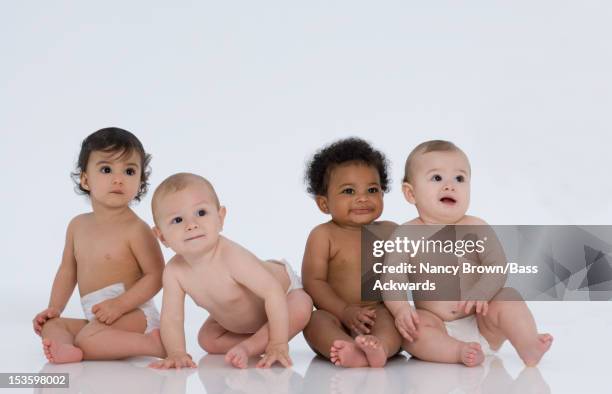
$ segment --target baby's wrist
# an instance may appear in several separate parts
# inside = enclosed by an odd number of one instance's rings
[[[190,359],[192,358],[190,354],[189,355],[186,351],[176,350],[178,351],[174,351],[168,352],[168,354],[167,358],[177,358],[186,356],[190,358]]]

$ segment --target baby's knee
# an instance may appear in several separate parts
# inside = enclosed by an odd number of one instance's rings
[[[513,288],[509,287],[505,287],[500,290],[495,296],[491,302],[506,301],[523,301],[523,299],[521,295],[518,291]]]
[[[226,352],[221,348],[218,343],[218,338],[215,337],[206,333],[202,333],[198,337],[198,343],[201,348],[205,351],[210,354],[222,354]]]
[[[307,340],[311,335],[315,335],[326,329],[331,324],[338,326],[342,326],[339,320],[329,312],[322,310],[316,310],[311,313],[309,320],[306,325],[303,331],[304,335]]]
[[[300,328],[304,328],[308,323],[310,319],[313,312],[313,303],[311,297],[306,293],[302,290],[294,290],[288,295],[291,297],[291,301],[290,312],[293,317],[298,324],[299,322]]]

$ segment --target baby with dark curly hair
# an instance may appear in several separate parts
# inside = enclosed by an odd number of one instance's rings
[[[139,200],[146,193],[150,156],[145,151],[141,143],[131,132],[118,128],[104,128],[90,135],[83,141],[75,173],[72,174],[79,192],[88,195],[93,211],[76,216],[68,225],[63,256],[53,284],[48,307],[36,315],[33,321],[34,330],[42,339],[45,356],[52,363],[78,362],[82,360],[115,359],[141,355],[165,357],[159,331],[159,314],[151,298],[161,289],[164,264],[160,248],[148,224],[139,218],[129,206],[133,200]],[[79,319],[60,317],[77,284],[81,298],[85,319]]]
[[[376,222],[383,210],[383,195],[388,189],[389,180],[385,156],[365,141],[357,138],[350,138],[340,140],[318,151],[308,164],[306,175],[308,191],[314,198],[318,207],[322,212],[331,216],[331,220],[316,227],[312,230],[307,241],[302,267],[302,277],[305,290],[310,294],[317,308],[303,333],[309,345],[319,354],[331,360],[335,365],[347,367],[383,367],[388,359],[400,350],[401,337],[396,329],[393,317],[381,302],[362,302],[361,297],[361,226],[372,224],[382,225],[386,222]]]

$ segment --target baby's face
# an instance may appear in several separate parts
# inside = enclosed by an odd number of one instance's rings
[[[90,155],[85,171],[81,175],[81,186],[90,192],[90,198],[94,201],[109,207],[119,207],[128,205],[135,197],[139,189],[141,181],[140,177],[141,173],[141,157],[135,150],[128,155],[121,155],[122,152],[113,152],[93,151]]]
[[[155,217],[158,226],[155,231],[159,238],[165,246],[169,247],[176,253],[188,259],[199,257],[215,248],[219,238],[219,234],[222,229],[225,215],[225,207],[218,208],[214,194],[210,187],[202,182],[193,182],[183,189],[160,197],[156,205]]]
[[[346,163],[338,166],[331,171],[326,196],[317,196],[317,203],[322,212],[331,214],[333,221],[339,224],[354,227],[369,224],[382,215],[383,205],[383,194],[380,182],[380,177],[376,168],[357,163]]]
[[[406,199],[416,206],[420,217],[425,223],[448,224],[455,223],[464,217],[469,205],[470,195],[470,168],[468,160],[464,153],[460,151],[438,151],[417,155],[413,161],[411,175],[411,182],[403,184],[403,189]]]

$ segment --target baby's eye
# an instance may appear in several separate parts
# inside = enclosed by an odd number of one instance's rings
[[[346,188],[342,190],[342,194],[352,195],[355,194],[355,190],[352,188]]]
[[[463,175],[460,175],[456,176],[456,181],[460,183],[464,182],[465,181],[465,177]]]
[[[104,166],[100,168],[100,172],[105,173],[103,174],[108,174],[112,172],[110,167],[108,166]]]
[[[172,219],[171,223],[174,224],[178,224],[182,222],[184,220],[180,217],[176,217]]]
[[[203,209],[201,209],[197,211],[197,216],[204,216],[206,215],[206,211]]]
[[[432,176],[431,180],[437,182],[438,182],[442,181],[442,177],[440,175],[436,174]]]
[[[368,189],[368,193],[374,194],[379,192],[379,188],[377,187],[371,187]]]
[[[136,171],[132,168],[128,168],[127,170],[126,168],[126,173],[128,176],[132,176],[136,174]]]

